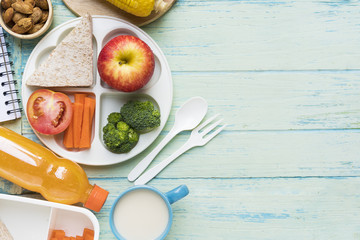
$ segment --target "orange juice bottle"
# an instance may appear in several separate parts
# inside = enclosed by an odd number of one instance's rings
[[[108,195],[107,191],[95,185],[91,185],[84,170],[76,163],[67,159],[59,158],[52,152],[43,146],[28,139],[6,128],[0,126],[0,177],[8,180],[24,188],[41,194],[46,199],[50,201],[67,204],[72,204],[81,202],[86,207],[95,211],[100,211]]]

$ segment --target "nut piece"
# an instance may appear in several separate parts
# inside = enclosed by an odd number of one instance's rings
[[[35,7],[35,0],[24,0],[24,2],[28,2],[29,3],[34,7]]]
[[[18,12],[25,14],[32,14],[33,12],[33,7],[29,2],[25,2],[20,1],[16,2],[11,5],[17,13]]]
[[[39,7],[44,10],[48,10],[49,8],[47,0],[35,0],[35,5]]]
[[[13,31],[20,34],[25,33],[30,30],[33,26],[33,23],[31,18],[24,18],[22,19],[21,19],[13,26],[12,31]]]
[[[10,8],[12,3],[11,0],[1,0],[1,6],[4,10]]]
[[[39,23],[37,24],[36,24],[26,33],[31,34],[32,34],[40,30],[44,25],[45,24]]]
[[[16,23],[21,19],[26,18],[26,15],[23,14],[18,12],[15,12],[12,18],[13,22]]]
[[[39,7],[35,7],[33,10],[33,13],[29,16],[33,21],[34,24],[38,23],[41,20],[42,16],[42,11]]]
[[[49,12],[47,11],[42,11],[42,16],[39,22],[40,23],[45,23],[47,21],[49,14]]]
[[[12,21],[10,21],[7,25],[8,28],[10,29],[16,24]]]
[[[9,8],[5,11],[3,12],[3,16],[2,16],[5,23],[9,23],[12,19],[14,14],[14,9],[10,7],[11,8]]]

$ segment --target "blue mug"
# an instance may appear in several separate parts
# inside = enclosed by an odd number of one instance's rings
[[[116,199],[112,206],[110,213],[110,226],[113,233],[118,240],[131,240],[132,236],[137,235],[133,238],[140,239],[139,234],[146,234],[143,239],[150,239],[148,235],[152,235],[151,239],[158,240],[164,239],[170,231],[173,219],[173,215],[171,205],[172,204],[177,201],[188,195],[189,191],[186,185],[181,185],[174,189],[166,193],[164,193],[153,187],[146,185],[137,185],[127,189]],[[143,231],[145,227],[150,228],[155,224],[158,222],[163,222],[161,227],[160,225],[153,228],[157,231],[151,233],[147,231]],[[162,207],[161,212],[165,212],[167,207],[167,223],[166,219],[156,212],[160,204]],[[149,224],[141,223],[139,224],[135,221],[147,221],[148,216],[149,218],[156,217],[162,217],[161,221],[149,219]],[[150,205],[153,204],[154,208]],[[147,209],[152,209],[148,211]]]

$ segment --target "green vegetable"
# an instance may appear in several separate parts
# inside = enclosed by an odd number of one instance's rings
[[[121,131],[128,131],[130,127],[129,126],[129,125],[122,121],[121,121],[117,123],[116,128]]]
[[[139,136],[129,125],[119,119],[123,118],[119,117],[120,114],[111,113],[108,118],[109,122],[106,126],[103,127],[103,140],[106,146],[111,152],[118,153],[128,153],[131,149],[135,147],[139,139]]]
[[[122,121],[123,120],[121,114],[118,112],[112,112],[114,113],[110,113],[107,118],[108,122],[114,124],[114,125],[120,121]]]
[[[123,106],[120,111],[122,117],[124,122],[125,122],[132,128],[136,131],[141,133],[150,131],[159,126],[160,126],[160,112],[154,108],[154,104],[150,101],[130,101]]]
[[[116,129],[115,125],[112,123],[108,123],[107,125],[103,127],[103,132],[104,134],[111,130],[112,130]]]

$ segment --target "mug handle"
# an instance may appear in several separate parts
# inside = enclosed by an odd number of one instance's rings
[[[189,193],[189,191],[186,185],[181,185],[166,193],[165,194],[170,204],[172,204],[188,195]]]

